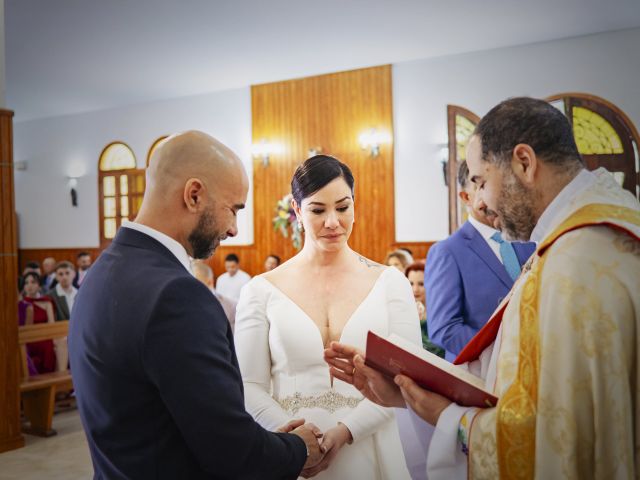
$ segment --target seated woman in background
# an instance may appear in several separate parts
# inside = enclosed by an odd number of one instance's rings
[[[406,268],[405,274],[411,285],[419,316],[422,334],[422,342],[425,349],[439,356],[444,358],[445,350],[431,342],[428,335],[427,325],[427,321],[426,299],[424,283],[424,276],[425,262],[419,261],[413,263]]]
[[[301,473],[306,477],[318,475],[318,479],[409,479],[393,409],[380,407],[368,400],[354,387],[341,381],[333,382],[323,358],[325,348],[334,340],[355,344],[364,350],[369,329],[383,336],[395,333],[415,343],[420,344],[419,322],[409,283],[397,269],[384,267],[353,251],[348,245],[354,222],[354,178],[348,167],[333,157],[318,155],[308,159],[296,169],[292,181],[293,208],[304,231],[304,245],[300,253],[272,271],[253,278],[242,290],[236,317],[235,344],[244,384],[247,411],[264,427],[272,430],[296,418],[303,418],[319,427],[325,433],[320,443],[326,455],[319,465]]]
[[[19,325],[46,323],[52,323],[55,321],[53,300],[50,297],[40,294],[41,284],[39,275],[34,272],[27,272],[23,278],[23,283],[22,300],[18,303],[19,319]],[[44,340],[27,344],[27,353],[32,363],[29,369],[30,374],[46,373],[55,371],[56,367],[56,359],[53,340]]]
[[[396,268],[404,274],[406,268],[409,266],[410,262],[406,253],[406,252],[399,250],[395,250],[389,253],[388,253],[385,259],[385,264],[392,267]]]

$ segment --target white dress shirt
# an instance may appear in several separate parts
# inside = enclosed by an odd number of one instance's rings
[[[71,285],[69,290],[67,291],[64,290],[58,282],[55,288],[56,292],[58,296],[65,296],[69,312],[71,313],[75,299],[77,294],[77,289]]]
[[[482,223],[476,219],[471,215],[469,215],[468,220],[475,229],[477,230],[487,243],[500,262],[503,263],[500,253],[500,244],[491,238],[491,237],[499,231],[495,229]]]
[[[78,281],[78,285],[81,285],[88,271],[88,269],[86,270],[78,270],[77,275]]]
[[[129,221],[124,221],[121,226],[127,228],[141,232],[153,238],[159,242],[169,250],[176,257],[189,273],[192,273],[191,266],[191,260],[184,247],[174,239],[165,234],[150,227],[142,224]]]
[[[216,290],[218,293],[230,298],[237,302],[239,298],[242,287],[251,280],[251,276],[247,273],[239,269],[232,277],[229,273],[222,274],[218,279],[216,285]]]

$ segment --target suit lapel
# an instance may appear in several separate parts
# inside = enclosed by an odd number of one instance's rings
[[[522,243],[514,242],[513,245],[521,267],[525,264],[533,252],[532,248],[530,253],[529,248],[530,243]]]
[[[505,268],[493,252],[485,240],[475,228],[468,221],[465,225],[465,237],[468,246],[494,273],[509,290],[513,283]]]
[[[123,227],[119,229],[111,245],[118,247],[121,245],[125,245],[154,251],[162,255],[181,269],[184,270],[182,263],[178,259],[170,250],[157,240],[146,234],[126,227]]]
[[[70,313],[68,304],[66,296],[60,296],[59,298],[61,302],[61,309],[65,319],[69,319],[70,317]]]

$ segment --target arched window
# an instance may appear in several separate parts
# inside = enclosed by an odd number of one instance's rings
[[[565,114],[571,123],[577,146],[588,170],[593,170],[603,167],[610,171],[619,184],[640,199],[640,136],[635,126],[620,108],[604,99],[594,95],[578,93],[564,93],[550,96],[546,100]],[[452,105],[448,105],[449,160],[447,167],[447,177],[449,189],[449,204],[450,232],[455,231],[466,219],[466,214],[458,199],[458,187],[456,179],[457,167],[460,161],[464,160],[466,144],[480,118],[472,112],[462,107]]]
[[[461,203],[459,199],[459,186],[457,180],[457,173],[460,162],[466,159],[466,146],[480,118],[472,112],[462,107],[453,105],[447,105],[448,123],[448,151],[449,155],[448,162],[446,166],[446,175],[449,191],[449,217],[450,233],[452,233],[467,220],[467,211]]]
[[[161,142],[167,138],[168,138],[168,135],[164,135],[156,139],[151,146],[149,150],[147,156],[146,165],[148,168],[150,160],[157,147],[159,146]]]
[[[128,145],[121,142],[112,142],[104,148],[99,158],[99,202],[100,236],[101,247],[106,247],[115,236],[117,230],[123,221],[136,216],[142,202],[145,186],[144,170],[136,169],[136,160],[133,152]]]
[[[622,187],[628,190],[640,199],[640,159],[638,151],[640,138],[634,125],[622,110],[606,100],[593,95],[577,93],[564,93],[551,96],[547,100],[566,114],[572,125],[577,146],[589,170],[603,167],[610,171]]]

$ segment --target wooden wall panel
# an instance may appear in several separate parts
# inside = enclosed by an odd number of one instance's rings
[[[321,146],[322,153],[334,155],[351,167],[356,181],[355,202],[356,221],[350,243],[352,248],[375,261],[382,262],[388,251],[395,249],[394,188],[393,142],[382,144],[378,157],[371,157],[369,152],[360,148],[359,137],[362,132],[375,128],[387,133],[393,139],[391,66],[383,66],[261,85],[252,87],[252,127],[253,143],[264,140],[282,145],[282,153],[272,155],[266,167],[259,157],[253,160],[254,200],[254,246],[220,247],[209,262],[217,276],[224,272],[224,257],[229,253],[237,253],[241,260],[241,268],[252,275],[261,274],[265,257],[272,252],[285,260],[296,254],[289,240],[273,230],[272,223],[277,201],[290,191],[290,182],[295,168],[307,158],[309,149]],[[29,260],[41,261],[47,256],[75,259],[75,254],[82,249],[21,249],[20,262],[21,267]],[[416,260],[425,257],[429,244],[425,242],[403,244],[414,250]],[[97,249],[86,249],[96,255]]]
[[[101,248],[91,247],[76,247],[72,248],[53,248],[31,249],[19,249],[19,272],[23,271],[29,261],[35,261],[41,264],[44,259],[48,257],[52,257],[59,261],[67,260],[72,262],[76,266],[77,254],[81,252],[87,252],[92,255],[92,260],[95,261],[101,251]]]
[[[24,446],[24,440],[21,434],[20,423],[19,374],[20,369],[18,343],[18,322],[16,277],[17,279],[17,235],[15,209],[12,152],[12,122],[13,112],[0,109],[0,281],[0,452],[15,449]]]
[[[276,202],[290,191],[290,182],[295,168],[307,158],[309,149],[320,146],[323,153],[333,155],[350,166],[356,179],[355,206],[356,221],[350,243],[352,248],[373,260],[382,261],[394,242],[394,205],[393,142],[381,145],[380,156],[374,157],[360,148],[359,137],[362,132],[375,128],[393,136],[391,82],[391,66],[383,66],[255,86],[252,89],[252,132],[254,144],[263,140],[281,145],[282,152],[270,157],[269,165],[264,166],[261,159],[254,159],[254,227],[255,245],[248,248],[225,247],[220,249],[211,262],[217,275],[221,273],[224,256],[231,251],[237,252],[241,258],[242,268],[252,274],[261,273],[264,259],[271,252],[288,259],[296,253],[289,240],[274,231],[271,223]]]

